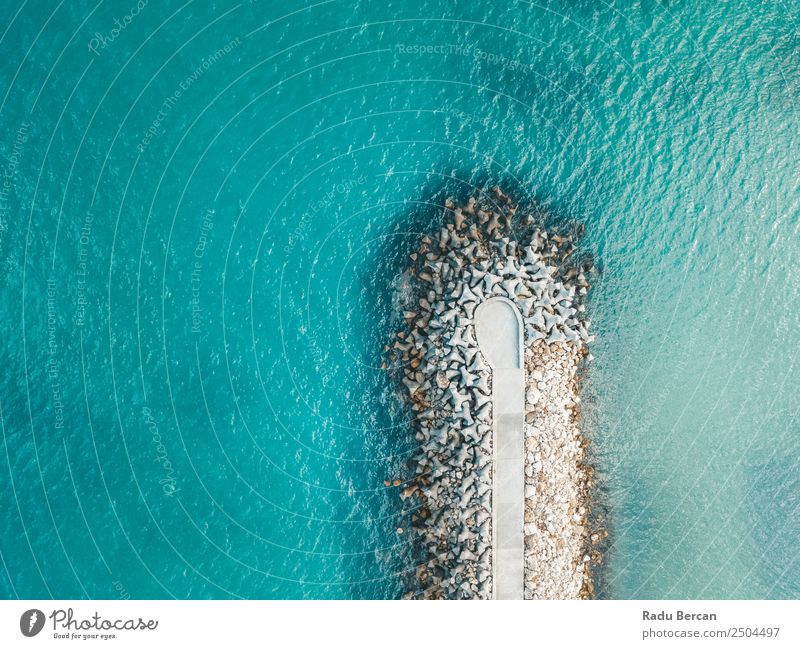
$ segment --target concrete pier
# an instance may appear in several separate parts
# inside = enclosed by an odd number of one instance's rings
[[[477,342],[492,371],[493,429],[493,488],[492,495],[493,599],[522,599],[524,594],[524,515],[525,461],[524,416],[525,382],[523,356],[523,333],[521,316],[516,306],[508,298],[494,297],[485,301],[476,309],[475,320]]]

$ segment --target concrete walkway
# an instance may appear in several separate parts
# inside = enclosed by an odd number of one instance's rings
[[[521,318],[516,306],[507,298],[493,297],[479,305],[475,315],[476,335],[479,347],[492,369],[493,426],[494,430],[493,449],[494,460],[492,510],[493,550],[493,598],[498,599],[522,599],[524,594],[524,414],[525,385],[523,355],[523,334]]]

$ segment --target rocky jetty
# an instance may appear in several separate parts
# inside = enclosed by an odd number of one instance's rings
[[[593,268],[589,258],[578,259],[575,244],[581,228],[561,233],[548,232],[535,217],[520,210],[506,194],[497,189],[462,206],[446,202],[444,224],[435,236],[423,237],[404,274],[403,313],[405,324],[388,351],[388,367],[397,373],[403,396],[410,406],[418,449],[409,463],[410,476],[401,488],[401,498],[416,505],[409,533],[417,556],[417,567],[408,597],[463,599],[492,597],[492,432],[491,371],[477,345],[473,316],[478,305],[487,298],[500,295],[513,301],[523,316],[526,378],[525,431],[525,598],[583,598],[591,595],[591,533],[589,527],[591,472],[583,463],[586,444],[579,431],[578,368],[589,357],[586,346],[591,340],[584,302]]]

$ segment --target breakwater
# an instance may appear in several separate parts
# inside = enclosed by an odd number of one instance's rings
[[[478,306],[494,296],[509,299],[522,315],[525,375],[524,435],[524,521],[520,524],[524,545],[524,597],[529,598],[577,598],[591,595],[592,533],[589,528],[591,471],[584,463],[586,443],[579,430],[579,369],[589,357],[587,345],[591,340],[584,304],[594,266],[575,252],[580,226],[556,234],[497,188],[460,206],[448,200],[443,225],[434,236],[423,236],[419,249],[412,253],[401,284],[407,287],[401,306],[405,323],[387,352],[413,416],[413,433],[419,445],[409,464],[410,475],[400,497],[416,505],[410,532],[418,564],[407,597],[470,599],[493,597],[493,517],[492,504],[494,457],[492,371],[476,340],[475,313]]]

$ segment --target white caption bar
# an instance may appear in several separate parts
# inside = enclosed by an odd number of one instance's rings
[[[378,649],[402,646],[447,647],[572,647],[576,646],[611,647],[683,646],[692,647],[800,647],[800,601],[679,601],[509,602],[235,601],[125,601],[0,601],[0,647],[93,646],[168,648],[183,646],[267,647],[320,646],[368,647]]]

